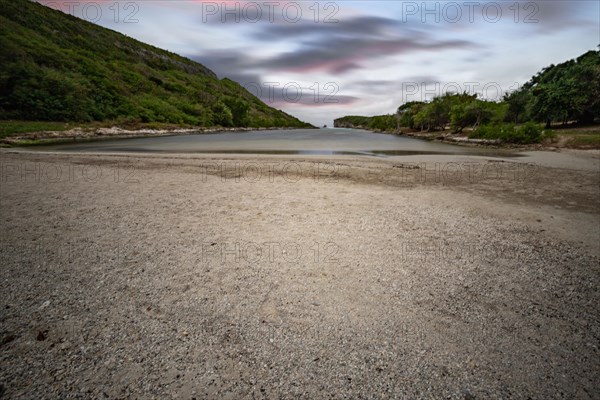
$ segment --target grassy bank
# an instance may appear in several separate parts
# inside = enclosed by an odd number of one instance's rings
[[[64,122],[55,122],[33,121],[17,121],[11,120],[9,121],[0,121],[0,139],[11,136],[35,132],[48,131],[65,131],[73,128],[75,126]]]
[[[571,128],[567,128],[553,129],[553,131],[556,136],[556,141],[561,142],[562,147],[565,147],[579,149],[600,149],[600,126],[589,126],[591,127]]]

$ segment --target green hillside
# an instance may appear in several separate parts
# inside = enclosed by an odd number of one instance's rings
[[[113,121],[117,123],[155,123],[182,124],[207,127],[215,126],[234,127],[308,127],[309,125],[281,111],[269,107],[238,84],[228,79],[219,80],[213,72],[199,63],[140,42],[121,34],[27,0],[0,0],[0,120],[57,121],[89,122],[96,121]]]

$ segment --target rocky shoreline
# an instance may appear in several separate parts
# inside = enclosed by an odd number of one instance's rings
[[[337,126],[349,129],[357,129],[366,130],[371,132],[390,135],[410,137],[430,141],[434,141],[464,146],[475,147],[509,148],[523,150],[536,150],[555,151],[563,147],[558,143],[543,142],[532,144],[522,145],[524,144],[505,143],[499,140],[481,139],[473,139],[466,136],[461,136],[447,132],[432,132],[410,131],[397,130],[391,131],[375,130],[367,128],[359,127]]]
[[[107,139],[147,137],[199,134],[222,133],[226,132],[233,133],[239,133],[255,131],[280,130],[307,129],[307,128],[280,127],[258,128],[247,128],[243,127],[227,128],[204,128],[198,127],[192,128],[170,129],[126,129],[114,126],[92,129],[73,128],[65,131],[47,131],[33,132],[7,137],[0,139],[0,145],[16,146],[20,145],[43,144],[73,141],[87,141]]]

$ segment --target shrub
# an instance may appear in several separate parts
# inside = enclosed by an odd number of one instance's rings
[[[531,122],[529,122],[519,127],[516,127],[512,124],[494,124],[481,126],[474,131],[468,136],[471,138],[498,140],[508,143],[527,144],[540,142],[544,137],[544,131],[539,125]]]
[[[233,116],[231,111],[226,105],[219,101],[214,105],[212,109],[213,115],[213,121],[214,123],[223,127],[228,127],[233,126]]]
[[[541,141],[543,138],[543,129],[539,125],[532,122],[528,122],[520,127],[517,132],[517,138],[520,142],[518,143],[535,143]]]

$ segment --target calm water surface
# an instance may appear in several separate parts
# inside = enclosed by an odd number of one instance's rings
[[[320,129],[281,130],[229,133],[199,134],[128,139],[113,139],[97,141],[34,147],[38,150],[53,151],[103,152],[223,153],[232,154],[292,154],[315,155],[357,155],[380,156],[435,154],[446,155],[475,155],[501,157],[514,157],[519,156],[511,151],[483,148],[473,148],[385,134],[379,134],[361,130],[336,128]]]

